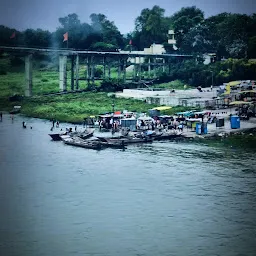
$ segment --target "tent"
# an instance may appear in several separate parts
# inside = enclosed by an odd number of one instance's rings
[[[234,102],[229,103],[229,105],[248,105],[253,103],[250,102],[238,101],[234,101]]]
[[[173,107],[167,106],[159,106],[161,107],[156,107],[151,110],[160,110],[158,111],[164,110],[168,110],[172,108]]]

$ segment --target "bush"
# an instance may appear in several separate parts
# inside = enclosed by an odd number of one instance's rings
[[[123,90],[124,87],[118,79],[107,79],[102,82],[100,87],[99,90],[105,92],[114,92]]]
[[[103,74],[103,72],[102,68],[98,67],[97,67],[94,72],[94,76],[97,78],[101,78]]]
[[[7,75],[7,71],[5,70],[0,69],[0,75]]]
[[[49,80],[45,78],[41,79],[42,82],[48,82]]]

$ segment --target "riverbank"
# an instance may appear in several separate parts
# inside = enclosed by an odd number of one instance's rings
[[[148,113],[148,109],[158,106],[155,104],[148,104],[143,101],[134,99],[114,99],[108,96],[108,94],[103,92],[86,92],[63,95],[59,95],[43,96],[42,94],[59,91],[58,72],[53,70],[45,71],[36,70],[33,74],[33,93],[34,97],[30,98],[24,98],[20,100],[15,99],[14,95],[24,95],[24,74],[22,71],[16,73],[12,72],[5,75],[0,75],[0,110],[9,112],[15,105],[22,105],[21,114],[32,117],[47,119],[56,119],[63,122],[71,122],[78,123],[83,121],[85,117],[91,116],[113,111],[113,103],[115,111],[125,110]],[[172,114],[176,112],[189,110],[188,108],[182,107],[175,107],[167,113]],[[80,89],[84,90],[88,87],[84,80],[80,84]],[[67,88],[70,91],[70,71],[68,71],[67,76],[68,81]],[[80,69],[81,76],[85,73],[85,69]],[[14,101],[9,101],[10,97],[12,97]],[[171,86],[177,87],[178,85],[174,84]]]

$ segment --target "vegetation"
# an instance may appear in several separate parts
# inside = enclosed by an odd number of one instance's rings
[[[207,140],[202,140],[199,142],[201,142],[210,146],[217,147],[228,148],[232,148],[235,150],[243,149],[251,150],[255,150],[256,148],[256,132],[255,130],[250,133],[246,133],[232,134],[228,136],[223,138],[221,137],[215,137],[211,139]]]
[[[150,105],[138,100],[113,98],[108,96],[107,93],[96,93],[84,92],[77,94],[71,94],[58,96],[38,97],[26,100],[22,106],[22,113],[28,116],[50,119],[52,118],[56,119],[60,121],[75,122],[82,122],[85,117],[112,112],[113,108],[112,104],[114,104],[114,110],[123,110],[125,109],[130,111],[145,112],[147,113],[149,109],[156,105]]]
[[[0,26],[0,46],[7,46],[46,47],[84,49],[99,51],[117,51],[117,49],[142,50],[154,43],[164,44],[167,53],[189,54],[193,57],[189,60],[173,59],[165,73],[160,68],[156,71],[159,78],[153,82],[152,88],[184,89],[184,83],[188,87],[205,86],[216,85],[233,80],[256,80],[256,62],[250,59],[256,58],[256,14],[251,15],[223,13],[208,18],[204,17],[203,11],[193,6],[184,8],[170,16],[166,16],[164,9],[156,5],[151,8],[143,9],[136,19],[133,31],[126,35],[122,35],[114,23],[101,13],[94,13],[90,15],[90,23],[83,23],[75,13],[59,18],[59,27],[53,32],[29,29],[21,32],[4,26]],[[95,114],[108,111],[111,105],[105,93],[121,90],[125,88],[133,88],[139,84],[133,83],[124,85],[118,78],[118,73],[116,69],[112,68],[115,73],[111,79],[107,79],[101,83],[97,82],[88,85],[87,82],[80,82],[80,88],[86,89],[88,93],[50,97],[46,99],[39,97],[36,101],[32,99],[24,101],[23,113],[44,118],[50,114],[61,120],[68,120],[70,113],[74,114],[74,119],[81,119],[84,115]],[[22,57],[0,51],[0,108],[10,108],[16,101],[9,102],[8,98],[14,95],[22,95],[24,91],[23,85],[24,77],[24,61]],[[58,92],[59,77],[57,72],[58,68],[58,56],[53,54],[52,56],[34,56],[34,66],[36,70],[33,74],[33,95],[40,95],[51,92]],[[117,106],[123,109],[143,111],[151,107],[142,102],[117,99]],[[174,29],[177,49],[168,44],[168,29]],[[203,65],[204,53],[216,53],[216,57],[210,65]],[[102,78],[103,68],[98,65],[94,75]],[[70,63],[68,63],[68,90],[70,87]],[[85,77],[85,64],[80,71],[80,77]],[[68,31],[68,43],[63,41],[63,35]],[[147,67],[143,67],[143,73],[148,72]],[[95,95],[90,92],[100,92]],[[90,106],[84,103],[90,101]],[[131,76],[131,74],[127,73],[127,77]],[[100,102],[99,106],[94,102]],[[129,106],[127,102],[133,102]],[[98,110],[92,106],[96,105]]]
[[[147,111],[151,108],[156,107],[156,105],[146,103],[140,100],[117,98],[110,97],[106,92],[84,92],[80,93],[51,96],[39,96],[42,94],[50,92],[58,92],[59,88],[58,79],[58,73],[53,71],[36,71],[34,74],[34,82],[33,91],[35,96],[31,98],[27,98],[13,97],[24,94],[24,73],[9,73],[0,76],[0,109],[8,111],[12,109],[13,106],[18,105],[22,105],[22,114],[28,116],[49,119],[53,118],[60,121],[75,122],[82,122],[84,118],[88,116],[101,114],[109,112],[112,112],[113,108],[112,104],[114,104],[114,110],[124,110],[149,113]],[[187,110],[187,108],[180,107],[176,107],[167,112],[170,114],[180,111]],[[10,97],[15,100],[9,101]]]

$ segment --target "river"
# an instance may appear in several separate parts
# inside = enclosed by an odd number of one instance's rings
[[[250,151],[208,146],[189,142],[158,142],[146,145],[128,146],[126,150],[108,149],[97,151],[69,146],[59,142],[53,142],[49,136],[51,123],[45,120],[25,118],[16,115],[12,123],[9,115],[5,115],[0,123],[0,200],[1,204],[0,219],[0,255],[7,256],[81,255],[99,256],[144,256],[195,255],[256,256],[256,176],[255,153]],[[27,129],[22,128],[22,120],[27,122]],[[62,124],[62,129],[69,126]]]

